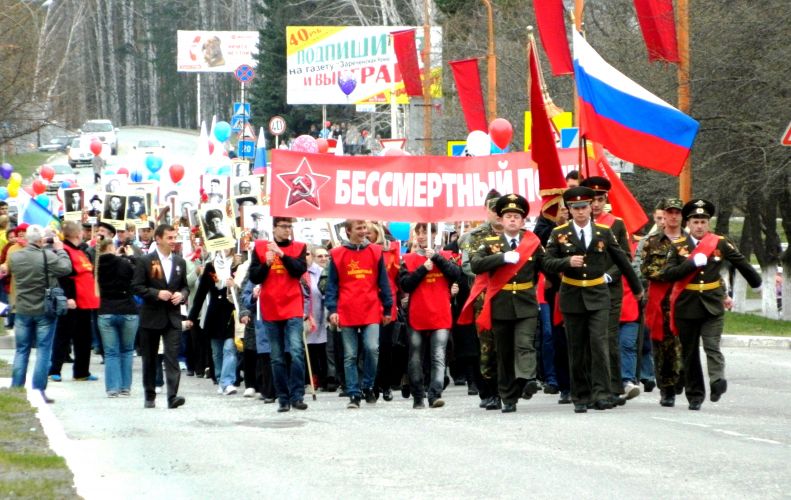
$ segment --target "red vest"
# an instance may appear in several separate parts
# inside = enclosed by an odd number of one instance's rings
[[[619,321],[620,323],[635,322],[639,319],[639,310],[637,301],[628,285],[626,278],[622,277],[623,285],[624,288],[623,293],[622,303]]]
[[[68,254],[71,261],[74,275],[69,277],[75,282],[76,296],[76,304],[78,309],[98,309],[100,302],[99,298],[96,293],[96,287],[93,272],[93,266],[89,259],[84,252],[65,243],[63,247]]]
[[[452,325],[450,285],[436,264],[433,269],[429,271],[415,290],[410,293],[408,323],[416,331],[444,329],[450,329]],[[421,266],[428,259],[423,255],[408,252],[403,259],[408,272],[412,273]],[[448,260],[452,259],[451,252],[443,251],[439,254]]]
[[[342,246],[331,250],[332,263],[338,275],[338,313],[340,326],[360,326],[380,323],[382,316],[382,305],[379,298],[378,271],[379,262],[382,256],[382,248],[374,243],[360,250],[355,250]]]
[[[397,314],[397,303],[396,292],[397,288],[396,281],[400,268],[400,247],[397,241],[390,241],[388,250],[383,250],[383,258],[389,281],[393,298],[393,305],[390,312],[391,318],[396,318]]]
[[[261,285],[260,298],[261,316],[264,321],[281,321],[296,317],[302,317],[304,313],[304,305],[302,291],[299,279],[291,276],[285,268],[280,257],[276,255],[265,280]],[[289,245],[279,248],[289,257],[298,258],[305,247],[304,243],[292,241]],[[266,253],[270,242],[258,239],[255,243],[255,251],[261,263],[266,263]]]

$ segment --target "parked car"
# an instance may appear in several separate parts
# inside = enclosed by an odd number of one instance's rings
[[[145,155],[161,153],[166,147],[157,139],[145,139],[143,140],[139,140],[136,145],[132,148]]]
[[[54,169],[55,173],[52,180],[47,184],[47,193],[57,192],[64,181],[68,181],[75,186],[77,185],[77,177],[76,173],[70,165],[66,163],[54,163],[49,165]],[[40,174],[41,166],[35,173]]]
[[[64,152],[68,149],[69,145],[73,139],[78,136],[70,135],[65,135],[63,136],[57,136],[50,140],[49,142],[38,147],[38,150],[42,152]]]
[[[94,138],[98,138],[102,143],[110,146],[112,156],[116,155],[118,148],[118,141],[117,137],[118,129],[114,127],[110,120],[100,119],[95,120],[89,120],[84,123],[80,130],[81,136],[89,142]]]

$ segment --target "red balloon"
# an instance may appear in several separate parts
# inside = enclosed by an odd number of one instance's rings
[[[129,171],[126,167],[122,167],[117,170],[117,172],[118,174],[129,175]]]
[[[322,138],[318,139],[317,138],[318,149],[319,153],[327,153],[329,149],[329,144],[327,140]]]
[[[36,179],[38,180],[34,180],[32,184],[32,188],[33,192],[37,195],[42,194],[46,191],[47,187],[45,183],[43,181]]]
[[[47,165],[42,165],[40,171],[40,176],[44,179],[48,181],[52,180],[55,174],[55,171],[51,166]]]
[[[213,142],[209,142],[209,153],[210,155],[213,154],[215,147]]]
[[[102,143],[98,140],[93,140],[90,144],[90,150],[93,154],[97,156],[101,154],[102,150]]]
[[[402,156],[406,156],[406,152],[405,151],[401,149],[391,148],[385,148],[383,151],[383,156],[397,157]]]
[[[331,121],[325,121],[325,127],[328,128],[332,125]]]
[[[184,178],[184,167],[179,164],[172,164],[169,169],[170,176],[173,183],[177,183]]]
[[[489,135],[493,143],[499,148],[504,150],[510,143],[513,136],[513,128],[508,120],[501,118],[497,118],[491,122],[489,126]]]

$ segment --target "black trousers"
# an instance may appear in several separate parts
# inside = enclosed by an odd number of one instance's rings
[[[164,355],[165,377],[168,401],[177,395],[181,376],[178,357],[181,341],[181,330],[169,326],[162,329],[156,329],[140,328],[140,344],[142,356],[143,382],[146,400],[155,400],[155,389],[157,354],[160,338],[162,339]]]
[[[521,395],[526,381],[536,379],[537,373],[537,361],[535,345],[535,338],[537,322],[537,317],[509,320],[492,320],[496,353],[498,388],[500,397],[504,403],[516,403]]]
[[[74,352],[73,379],[87,378],[90,374],[89,368],[93,334],[92,327],[92,310],[86,309],[72,309],[65,315],[58,318],[51,359],[50,375],[61,375],[62,366],[73,342]]]
[[[609,353],[607,338],[607,329],[609,309],[601,309],[580,314],[564,312],[568,344],[571,385],[571,396],[575,404],[587,404],[599,400],[609,399],[611,395]]]
[[[210,340],[200,327],[196,322],[190,330],[190,337],[192,364],[192,368],[197,375],[203,376],[206,368],[210,366],[211,355],[210,344]]]
[[[701,342],[707,359],[707,366],[710,382],[715,382],[724,378],[725,360],[720,347],[724,321],[724,315],[715,316],[707,315],[701,318],[676,318],[676,322],[679,332],[679,338],[681,342],[686,397],[689,402],[701,402],[705,399],[706,391],[700,353]]]
[[[316,344],[308,344],[308,354],[310,361],[311,371],[318,381],[316,388],[318,390],[319,387],[325,387],[327,376],[327,343],[318,343]],[[306,379],[309,375],[306,365]]]
[[[619,338],[620,316],[622,305],[623,290],[621,285],[618,287],[610,286],[610,308],[608,318],[607,336],[609,356],[610,384],[610,389],[612,394],[624,394],[623,385],[621,377],[620,342]]]

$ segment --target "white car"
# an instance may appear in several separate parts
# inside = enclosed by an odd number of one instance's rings
[[[55,173],[54,178],[47,184],[47,192],[49,193],[58,191],[64,181],[69,181],[72,185],[76,186],[77,182],[77,175],[69,164],[61,163],[49,164],[54,169]],[[40,175],[40,167],[36,172]]]
[[[158,139],[144,139],[138,141],[136,145],[133,146],[133,148],[140,153],[145,155],[154,154],[158,154],[162,153],[165,147]]]
[[[118,129],[114,127],[110,120],[100,119],[95,120],[89,120],[85,122],[80,130],[81,135],[89,142],[94,138],[98,138],[102,143],[110,146],[112,156],[116,155],[118,150],[118,141],[117,137]]]
[[[73,139],[68,149],[68,162],[71,167],[86,166],[92,165],[92,163],[94,156],[90,148],[91,140],[84,137],[80,137]],[[103,143],[101,157],[104,158],[108,158],[110,151],[110,146]]]

